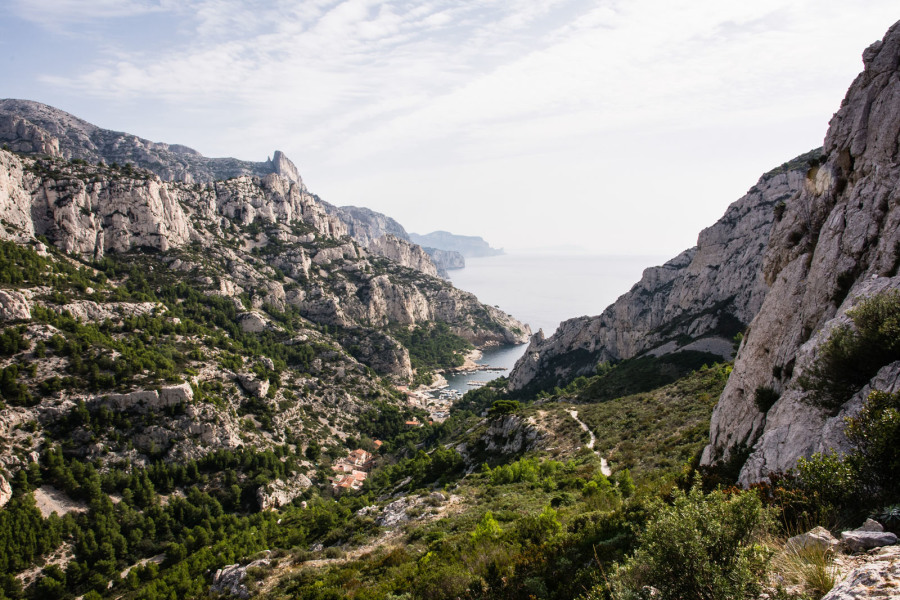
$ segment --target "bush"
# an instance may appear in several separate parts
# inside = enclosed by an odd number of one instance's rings
[[[866,299],[847,313],[853,321],[854,327],[846,325],[836,328],[821,349],[817,363],[799,381],[802,387],[811,392],[810,399],[817,405],[827,409],[833,413],[876,374],[880,368],[900,359],[900,290],[892,290]]]
[[[808,459],[802,458],[798,461],[796,485],[802,490],[809,517],[818,522],[832,521],[851,504],[857,492],[857,477],[855,472],[843,457],[834,453],[816,453]]]
[[[759,542],[772,527],[772,517],[755,492],[728,494],[719,490],[704,495],[698,483],[688,492],[675,490],[673,503],[669,506],[657,501],[650,511],[655,514],[640,537],[638,551],[613,575],[610,585],[622,598],[640,598],[643,586],[651,586],[657,589],[666,600],[727,600],[756,597],[772,552]]]
[[[900,480],[897,476],[900,471],[900,392],[891,394],[876,390],[872,392],[861,410],[856,416],[847,419],[845,433],[855,448],[847,458],[868,497],[888,503],[900,501]]]
[[[815,454],[808,459],[800,459],[797,468],[797,485],[812,502],[812,506],[820,519],[838,517],[850,522],[860,519],[868,510],[900,501],[900,483],[895,475],[900,469],[900,392],[891,394],[873,390],[857,415],[846,419],[845,433],[852,445],[852,450],[845,455],[833,454]]]
[[[781,396],[770,386],[758,386],[755,392],[754,400],[760,412],[767,413]]]

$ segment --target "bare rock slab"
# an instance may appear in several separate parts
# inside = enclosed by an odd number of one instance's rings
[[[872,561],[853,570],[825,596],[821,600],[875,600],[900,598],[900,547],[892,546],[878,550]]]

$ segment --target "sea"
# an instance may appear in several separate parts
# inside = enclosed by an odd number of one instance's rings
[[[548,338],[562,321],[575,317],[597,315],[638,282],[645,268],[662,264],[671,257],[509,252],[501,255],[479,258],[466,258],[466,268],[448,271],[454,287],[474,293],[481,302],[495,306],[530,325],[533,332],[542,329]],[[463,394],[488,380],[507,373],[526,350],[527,344],[486,349],[478,363],[506,371],[483,371],[447,376],[449,387]]]

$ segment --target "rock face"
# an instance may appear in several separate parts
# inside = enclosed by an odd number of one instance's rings
[[[432,276],[446,276],[445,272],[433,262],[431,255],[418,245],[411,242],[409,236],[400,223],[385,215],[366,208],[349,206],[336,207],[324,202],[322,204],[328,213],[339,218],[347,227],[348,234],[363,247],[373,254],[387,258],[406,267],[411,268]]]
[[[110,394],[97,399],[96,403],[118,411],[147,412],[181,404],[188,404],[193,398],[193,391],[189,384],[184,383],[176,386],[163,387],[159,390],[137,391],[125,394]]]
[[[0,321],[31,320],[30,303],[22,293],[10,290],[0,290]]]
[[[712,464],[739,449],[750,449],[750,455],[741,473],[741,482],[747,484],[761,479],[771,472],[791,468],[799,457],[841,445],[840,418],[857,412],[862,402],[859,394],[847,402],[835,418],[811,406],[797,380],[812,363],[833,327],[848,322],[846,312],[866,297],[882,291],[900,288],[897,272],[900,256],[900,162],[896,149],[900,125],[900,22],[889,30],[883,40],[872,45],[864,52],[864,71],[856,78],[831,123],[824,143],[824,161],[808,170],[800,194],[787,200],[782,214],[772,231],[762,262],[762,273],[769,291],[738,353],[734,370],[714,412],[711,426],[710,445],[704,450],[703,464]],[[900,388],[900,365],[888,365],[870,383],[871,387],[891,392]],[[754,391],[763,385],[772,388],[782,396],[765,415],[754,405]]]
[[[460,252],[427,247],[423,247],[423,250],[429,255],[439,271],[446,271],[452,269],[460,269],[465,268],[465,258]]]
[[[235,564],[226,566],[216,571],[211,584],[210,591],[218,594],[223,594],[244,599],[250,598],[253,595],[243,583],[249,569],[268,567],[271,562],[269,559],[264,558],[252,562],[246,565]]]
[[[428,254],[419,246],[391,235],[384,235],[372,241],[367,248],[375,254],[382,256],[400,264],[432,276],[438,277],[438,270]]]
[[[768,289],[761,273],[763,253],[780,205],[800,193],[810,161],[818,160],[818,150],[801,156],[763,176],[745,196],[731,205],[719,221],[700,233],[697,246],[684,252],[661,266],[645,269],[641,281],[597,317],[580,317],[563,322],[553,336],[545,339],[541,331],[533,338],[528,349],[510,374],[510,390],[521,390],[531,387],[552,387],[561,381],[583,374],[592,374],[597,362],[622,360],[646,353],[659,354],[688,350],[700,350],[731,358],[734,334],[742,331],[759,310]]]
[[[228,158],[208,158],[185,146],[151,142],[130,134],[103,129],[51,106],[27,100],[5,99],[0,101],[0,143],[5,143],[12,151],[62,157],[66,159],[79,159],[94,163],[99,162],[124,164],[129,163],[156,173],[162,180],[202,183],[246,175],[264,176],[273,172],[297,183],[301,183],[297,169],[280,151],[276,151],[272,159],[257,163]]]
[[[287,481],[278,479],[265,486],[261,486],[257,491],[256,497],[259,504],[260,510],[274,509],[288,504],[310,487],[313,485],[311,481],[306,475],[298,474]]]
[[[361,245],[367,248],[375,241],[384,236],[389,235],[404,241],[410,242],[408,234],[401,224],[392,218],[367,208],[350,206],[336,207],[322,202],[328,212],[338,217],[347,225],[349,235]]]

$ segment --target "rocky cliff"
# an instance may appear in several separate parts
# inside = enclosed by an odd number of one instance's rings
[[[843,418],[858,411],[870,390],[895,391],[900,388],[900,363],[883,365],[871,381],[834,411],[819,408],[800,381],[816,362],[832,332],[839,326],[853,326],[848,312],[867,298],[900,287],[900,153],[900,27],[898,23],[864,53],[864,71],[856,78],[830,124],[823,149],[802,156],[763,176],[746,196],[732,205],[721,220],[700,234],[698,244],[662,266],[648,269],[639,283],[599,316],[568,320],[548,339],[539,331],[509,377],[512,390],[551,386],[591,370],[596,362],[694,349],[730,356],[732,335],[745,330],[730,379],[715,409],[711,422],[710,441],[701,460],[707,466],[732,458],[744,465],[739,480],[745,485],[794,466],[798,458],[814,452],[844,448]],[[771,396],[774,403],[756,402],[759,389]]]
[[[773,229],[763,257],[761,272],[769,291],[739,351],[732,374],[712,417],[710,444],[704,452],[703,462],[708,465],[747,448],[750,454],[740,475],[744,484],[763,478],[767,473],[791,468],[800,456],[842,445],[841,418],[858,410],[866,389],[852,398],[834,415],[811,405],[809,395],[797,382],[815,361],[831,331],[840,323],[848,323],[847,311],[874,293],[900,287],[897,271],[900,260],[900,182],[900,22],[863,53],[864,70],[852,84],[838,112],[833,117],[824,143],[824,161],[807,172],[801,192],[787,200],[783,213]],[[890,391],[899,388],[897,364],[885,366],[870,383],[870,387]],[[756,389],[771,388],[781,396],[765,414],[753,401]]]
[[[420,247],[385,234],[373,243],[378,252],[370,253],[348,238],[348,225],[332,214],[303,184],[273,173],[262,177],[245,176],[203,185],[163,181],[147,171],[96,165],[57,158],[37,158],[0,151],[0,212],[7,226],[0,236],[16,239],[44,236],[57,247],[85,260],[100,260],[106,253],[148,248],[172,255],[164,259],[171,268],[187,272],[203,267],[206,276],[217,282],[217,293],[229,296],[248,295],[254,307],[272,306],[280,311],[292,306],[313,322],[344,328],[385,328],[391,325],[411,325],[431,319],[445,320],[459,334],[477,344],[525,342],[528,329],[507,315],[478,303],[476,298],[436,278],[437,270]],[[361,360],[397,376],[409,376],[409,359],[399,350],[380,357],[359,355]],[[385,364],[385,356],[398,355],[392,366]],[[363,349],[380,345],[362,344]]]
[[[238,177],[206,184],[166,181],[144,169],[0,151],[0,322],[6,342],[0,353],[0,369],[7,383],[0,392],[0,435],[8,443],[0,452],[0,475],[12,474],[44,449],[44,434],[71,440],[73,451],[87,460],[128,460],[137,465],[162,458],[179,461],[197,459],[217,450],[265,449],[290,443],[299,454],[306,444],[337,445],[354,431],[356,419],[375,402],[397,405],[389,382],[406,383],[414,374],[409,352],[390,333],[428,321],[443,321],[454,333],[479,346],[524,342],[531,333],[524,324],[440,279],[422,248],[386,234],[374,243],[396,240],[404,264],[420,263],[415,270],[367,250],[349,236],[349,226],[307,191],[296,173]],[[113,411],[119,420],[96,435],[89,431],[90,416]],[[268,492],[259,492],[257,501],[268,506]],[[281,171],[293,166],[280,158]]]
[[[335,207],[323,201],[323,205],[329,213],[335,215],[347,224],[349,234],[361,245],[368,248],[375,241],[385,236],[389,235],[403,241],[410,242],[409,235],[401,224],[392,218],[367,208],[350,206]]]
[[[0,102],[0,142],[15,152],[40,154],[68,159],[78,159],[93,163],[102,161],[108,164],[117,163],[121,165],[128,163],[155,172],[162,180],[203,183],[246,175],[263,176],[274,172],[300,184],[299,174],[295,166],[280,152],[276,151],[271,159],[263,162],[251,162],[230,158],[209,158],[186,146],[153,142],[127,133],[103,129],[56,108],[33,101],[3,98]]]
[[[447,270],[454,269],[460,269],[465,268],[465,258],[460,252],[428,247],[423,247],[423,249],[430,257],[440,272],[446,273]]]
[[[547,388],[580,375],[591,374],[598,362],[623,360],[645,354],[655,355],[691,350],[708,352],[731,358],[735,335],[743,330],[760,309],[767,290],[761,270],[763,255],[773,224],[785,203],[802,189],[805,175],[812,163],[817,164],[820,153],[816,150],[803,155],[764,175],[745,196],[731,205],[719,221],[699,234],[697,246],[686,251],[661,266],[646,269],[636,285],[598,316],[577,318],[563,322],[551,337],[545,338],[542,330],[534,336],[529,347],[510,375],[510,389],[519,391],[531,387]]]
[[[445,264],[453,261],[452,257],[442,254],[438,258],[431,252],[410,241],[409,235],[400,223],[390,217],[367,208],[350,206],[336,207],[324,202],[322,203],[328,212],[347,224],[349,235],[368,251],[429,275],[448,278]]]

